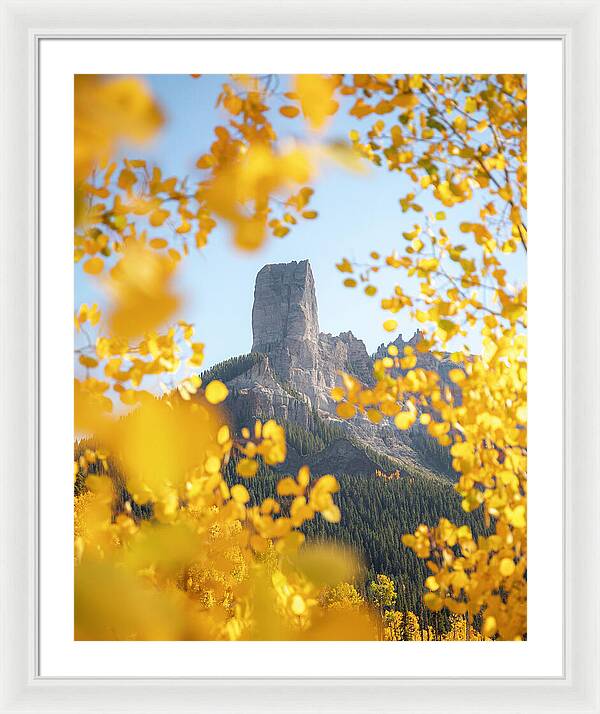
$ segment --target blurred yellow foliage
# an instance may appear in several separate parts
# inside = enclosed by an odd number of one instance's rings
[[[294,92],[297,96],[304,115],[313,129],[321,129],[329,117],[336,113],[339,107],[338,103],[333,97],[334,91],[338,83],[335,77],[327,77],[322,75],[313,74],[309,75],[296,75],[294,83]]]
[[[267,235],[269,198],[285,189],[298,189],[314,175],[313,161],[307,149],[297,148],[282,153],[265,144],[256,144],[247,148],[241,144],[235,161],[229,158],[225,162],[219,153],[215,159],[215,169],[209,186],[204,194],[208,208],[213,212],[230,223],[236,245],[242,249],[253,250],[261,245]],[[274,229],[274,236],[283,237],[290,230],[278,224]]]
[[[74,84],[74,157],[75,183],[85,180],[96,166],[105,164],[112,156],[120,142],[143,143],[152,138],[163,122],[163,113],[149,90],[140,79],[121,77],[104,77],[97,75],[75,75]]]
[[[165,324],[181,305],[181,300],[171,287],[174,269],[173,261],[167,257],[160,256],[137,243],[128,243],[121,258],[111,270],[106,281],[109,292],[113,300],[113,306],[108,316],[108,332],[115,337],[127,340],[141,336]]]

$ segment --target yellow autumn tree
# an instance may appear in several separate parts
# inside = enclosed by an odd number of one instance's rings
[[[194,326],[176,318],[181,299],[174,288],[174,275],[188,245],[179,253],[166,238],[147,238],[147,227],[160,228],[176,216],[175,236],[186,236],[194,225],[195,245],[203,245],[203,233],[216,225],[208,211],[236,224],[235,211],[224,204],[232,180],[240,185],[234,201],[255,201],[261,216],[270,191],[306,177],[308,163],[303,154],[277,155],[255,136],[233,148],[219,127],[213,151],[224,161],[211,181],[190,198],[182,182],[139,160],[126,160],[119,166],[111,159],[122,141],[145,141],[159,128],[163,115],[141,80],[86,77],[75,78],[75,260],[82,263],[84,272],[101,282],[110,299],[104,315],[97,305],[79,305],[74,324],[79,337],[76,356],[85,376],[75,380],[75,431],[94,443],[80,451],[73,467],[80,486],[75,502],[75,630],[77,639],[255,639],[372,637],[372,623],[367,610],[329,618],[319,598],[322,590],[353,576],[350,566],[330,572],[332,553],[315,547],[298,550],[304,539],[300,526],[317,515],[334,523],[341,517],[333,498],[339,487],[333,475],[313,480],[307,468],[281,479],[273,496],[253,505],[247,487],[240,483],[228,486],[222,469],[235,453],[241,478],[255,477],[259,459],[268,466],[282,463],[286,456],[285,433],[274,421],[254,422],[235,439],[218,407],[228,396],[226,385],[215,379],[204,386],[196,373],[203,360],[203,344],[194,340]],[[238,227],[235,240],[244,246],[253,230],[255,219]],[[160,398],[143,386],[151,379],[161,379],[166,394]],[[115,489],[127,489],[124,509],[115,511]],[[109,474],[109,461],[123,475],[119,484]],[[308,188],[295,199],[299,207],[309,201]],[[140,507],[150,509],[152,519],[135,517]],[[247,112],[260,125],[256,107]],[[230,165],[223,165],[230,149],[234,154]],[[193,199],[197,210],[193,215],[188,206]],[[160,328],[171,319],[172,327]]]
[[[301,525],[315,516],[338,522],[337,480],[329,475],[314,481],[306,468],[281,480],[273,497],[253,505],[250,491],[241,484],[229,487],[221,472],[235,454],[240,478],[253,479],[260,461],[274,466],[286,460],[285,433],[274,421],[251,423],[238,438],[231,434],[219,406],[227,397],[227,386],[217,381],[203,386],[197,376],[205,345],[194,337],[194,326],[177,318],[181,301],[174,275],[191,250],[202,249],[218,223],[228,227],[234,246],[253,251],[271,236],[284,238],[300,220],[316,220],[310,185],[324,160],[341,160],[346,166],[367,160],[380,170],[407,174],[415,189],[398,197],[407,221],[403,245],[386,257],[371,250],[359,266],[340,255],[338,267],[349,290],[362,286],[367,299],[377,296],[377,278],[384,270],[402,273],[393,292],[380,300],[385,330],[396,330],[395,314],[404,309],[424,327],[416,352],[391,350],[375,366],[375,385],[367,389],[349,374],[332,394],[342,419],[363,411],[374,423],[389,419],[401,430],[419,421],[439,444],[451,449],[464,511],[483,511],[490,534],[475,538],[467,526],[442,519],[434,529],[423,525],[402,541],[429,565],[424,602],[430,608],[483,619],[483,635],[511,640],[526,637],[526,328],[527,290],[511,279],[509,255],[527,251],[526,85],[521,75],[298,75],[282,93],[272,78],[234,75],[221,88],[217,100],[227,119],[215,128],[210,150],[196,158],[203,177],[194,185],[140,159],[115,159],[124,142],[143,143],[161,128],[164,113],[141,80],[80,76],[75,79],[75,260],[110,296],[104,315],[95,304],[77,306],[77,359],[85,376],[75,380],[76,434],[93,435],[98,446],[81,452],[75,464],[75,477],[88,476],[75,505],[76,631],[80,638],[335,638],[351,630],[353,639],[376,636],[371,617],[363,608],[326,608],[323,591],[349,581],[351,572],[328,574],[331,553],[307,565]],[[112,484],[105,473],[108,458],[118,460],[132,501],[152,504],[153,522],[136,520],[133,505],[115,514]],[[271,122],[275,105],[284,118],[304,117],[313,135],[309,144],[281,142]],[[334,114],[343,111],[358,122],[346,146],[329,144],[320,133]],[[456,366],[449,375],[453,387],[441,384],[437,372],[418,367],[418,353],[449,356]],[[458,237],[445,227],[446,213],[458,204],[472,206],[472,220],[460,224]],[[425,195],[441,208],[428,216],[420,202]],[[478,332],[483,349],[476,353],[464,343]],[[162,383],[166,395],[158,399],[148,383]],[[121,418],[122,407],[133,411]]]
[[[449,375],[456,389],[442,385],[436,372],[417,367],[417,356],[409,347],[402,356],[394,349],[375,365],[376,385],[367,390],[348,374],[334,397],[339,401],[338,413],[343,419],[365,410],[377,421],[390,417],[399,429],[408,429],[418,419],[441,445],[450,447],[454,467],[460,476],[457,485],[465,512],[481,509],[492,534],[475,539],[467,526],[442,519],[435,528],[421,526],[402,541],[426,561],[431,573],[426,582],[425,604],[435,611],[445,607],[455,614],[483,615],[483,635],[517,640],[526,637],[527,368],[526,363],[527,287],[513,284],[508,257],[517,251],[527,252],[526,85],[522,75],[416,76],[361,76],[342,80],[341,88],[357,98],[350,113],[370,124],[364,132],[352,132],[355,148],[378,167],[407,173],[416,189],[399,199],[405,213],[423,214],[418,195],[427,192],[445,208],[472,202],[474,219],[460,224],[460,238],[444,228],[445,210],[420,220],[403,233],[405,248],[385,257],[371,252],[369,266],[358,269],[345,258],[337,266],[342,273],[357,274],[368,295],[380,270],[401,270],[409,280],[397,284],[392,295],[381,300],[381,307],[392,315],[405,309],[425,327],[416,350],[442,357],[448,354],[456,366]],[[482,351],[479,355],[459,341],[476,331],[481,335]],[[390,316],[383,325],[392,332],[398,323]],[[390,376],[392,368],[402,368],[402,376]],[[407,294],[405,284],[416,285],[415,293]],[[385,116],[400,112],[386,123]]]

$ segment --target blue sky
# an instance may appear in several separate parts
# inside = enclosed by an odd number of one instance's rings
[[[313,184],[315,192],[310,206],[320,212],[317,220],[300,222],[284,239],[270,238],[261,250],[246,254],[235,249],[225,227],[216,229],[203,251],[194,250],[181,264],[179,280],[186,299],[181,317],[195,324],[198,338],[206,344],[206,366],[249,351],[252,343],[251,314],[255,275],[264,264],[309,258],[315,278],[321,331],[335,334],[349,330],[364,341],[370,353],[381,343],[392,338],[380,325],[390,315],[379,309],[379,297],[369,298],[359,289],[350,290],[342,286],[343,277],[334,266],[343,257],[364,263],[372,249],[386,255],[395,248],[402,252],[406,243],[401,234],[417,222],[423,223],[423,214],[403,213],[397,200],[413,187],[412,181],[402,174],[374,168],[364,174],[352,173],[346,169],[332,165],[325,168]],[[194,163],[213,141],[213,128],[224,115],[214,105],[223,78],[215,75],[194,79],[188,76],[155,75],[145,78],[165,111],[166,123],[159,137],[150,146],[125,152],[129,158],[143,158],[162,167],[164,176],[199,176]],[[340,112],[325,132],[328,139],[346,139],[351,128],[366,130],[368,120],[349,118]],[[76,302],[103,302],[103,295],[77,265],[75,285]],[[285,119],[273,111],[272,121],[279,134],[305,139],[308,135],[303,121]],[[455,234],[459,222],[477,219],[478,205],[472,204],[447,210],[446,229]],[[525,280],[526,266],[523,258],[517,256],[509,262],[509,281],[520,283]],[[396,281],[402,280],[402,271],[380,273],[377,283],[381,295],[387,294]],[[397,317],[400,331],[407,339],[418,327],[402,311]],[[426,210],[437,211],[443,207],[437,202],[420,200]],[[479,349],[478,339],[471,337],[472,350]]]

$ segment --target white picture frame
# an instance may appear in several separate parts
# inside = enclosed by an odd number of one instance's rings
[[[329,3],[264,0],[225,0],[192,4],[177,0],[167,4],[134,0],[79,3],[37,0],[0,0],[2,162],[0,192],[0,390],[1,535],[0,540],[0,712],[114,711],[323,711],[330,712],[421,711],[600,712],[600,609],[598,605],[600,582],[596,566],[600,544],[598,484],[600,453],[598,439],[600,284],[598,190],[600,186],[600,2],[555,2],[551,0],[446,3],[421,0]],[[38,458],[38,372],[40,356],[38,341],[38,235],[37,86],[40,40],[55,37],[184,37],[479,38],[559,38],[563,44],[565,105],[564,126],[564,346],[563,403],[557,386],[557,418],[564,417],[565,583],[565,659],[563,676],[548,678],[441,677],[289,678],[77,678],[38,676],[37,648]],[[549,587],[563,587],[552,579],[548,572]]]

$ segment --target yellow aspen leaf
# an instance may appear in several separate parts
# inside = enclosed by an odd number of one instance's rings
[[[441,610],[443,606],[443,602],[437,594],[430,592],[424,595],[423,600],[424,604],[431,610],[435,612]]]
[[[279,112],[284,116],[289,118],[293,118],[297,116],[301,111],[296,107],[291,105],[287,105],[279,108]]]
[[[300,495],[304,492],[304,488],[297,483],[292,477],[284,477],[278,481],[277,486],[277,491],[278,495],[283,496],[296,496]]]
[[[273,235],[280,238],[284,237],[291,231],[288,227],[281,225],[277,226],[273,229]]]
[[[200,169],[206,169],[211,167],[216,164],[216,158],[209,154],[201,156],[196,163],[196,167]]]
[[[467,113],[471,113],[477,110],[477,102],[475,98],[470,96],[466,98],[465,102],[464,109]]]
[[[337,111],[339,105],[333,98],[335,83],[334,79],[323,75],[315,74],[301,74],[295,76],[294,85],[294,91],[298,96],[303,114],[313,129],[320,129],[329,117]]]
[[[413,369],[416,365],[417,362],[416,355],[412,354],[409,354],[404,357],[400,359],[400,365],[402,369]]]
[[[525,506],[518,506],[513,510],[509,510],[508,515],[508,522],[516,528],[525,528]]]
[[[217,433],[217,443],[222,446],[227,443],[230,439],[230,431],[228,425],[225,424],[220,427]]]
[[[330,394],[332,398],[335,402],[341,402],[345,395],[345,392],[343,388],[339,387],[334,387],[333,389],[332,387]]]
[[[235,95],[230,95],[223,101],[223,105],[227,110],[231,114],[235,116],[239,114],[243,109],[246,103],[241,98]]]
[[[460,369],[451,369],[448,374],[450,380],[456,384],[459,384],[465,380],[466,376],[464,372]]]
[[[496,618],[492,616],[487,616],[484,621],[482,630],[482,634],[486,637],[492,637],[496,634],[497,630],[497,625]]]
[[[440,586],[435,577],[433,576],[429,576],[425,581],[425,585],[429,590],[433,592],[439,590]]]
[[[149,245],[154,249],[158,249],[156,250],[162,249],[167,247],[168,243],[165,239],[161,238],[154,238],[150,240]]]
[[[297,479],[298,483],[302,486],[305,487],[309,484],[310,480],[310,469],[305,465],[298,470]]]
[[[80,307],[75,319],[75,322],[77,329],[88,320],[89,314],[89,309],[88,305],[84,303]]]
[[[294,594],[291,601],[290,607],[294,615],[299,616],[303,615],[307,609],[306,604],[302,596],[298,594]]]
[[[370,421],[375,424],[379,424],[382,420],[383,417],[381,413],[375,409],[369,409],[367,412],[367,416],[369,420]]]
[[[428,427],[428,431],[430,435],[436,438],[448,433],[450,429],[449,423],[444,421],[445,422],[431,422]]]
[[[333,493],[337,493],[339,490],[339,483],[333,475],[329,474],[325,474],[317,480],[317,481],[314,485],[314,491],[323,491]]]
[[[332,504],[320,512],[322,516],[327,522],[333,523],[339,523],[341,519],[341,514],[340,510],[336,504]]]
[[[501,560],[499,568],[501,575],[505,577],[512,575],[515,570],[515,564],[513,560],[509,558],[505,558]]]
[[[98,366],[98,361],[94,358],[84,355],[79,355],[79,363],[83,366],[87,368],[94,368]]]
[[[347,287],[351,288],[356,287],[357,283],[356,279],[348,278],[343,281],[344,286]]]
[[[130,389],[126,389],[120,392],[120,398],[121,402],[127,405],[131,406],[137,403],[138,399],[138,396],[135,390]]]
[[[351,404],[347,402],[343,402],[338,404],[336,408],[336,412],[339,417],[343,419],[349,419],[353,417],[356,413],[356,408]]]
[[[170,212],[165,209],[157,209],[151,213],[149,219],[150,224],[154,227],[158,227],[162,225],[170,215]]]
[[[383,327],[386,331],[391,332],[395,331],[396,330],[398,326],[398,322],[396,320],[392,319],[388,319],[383,323]]]
[[[391,134],[393,146],[397,148],[402,145],[403,141],[402,130],[398,125],[391,126]]]
[[[128,191],[134,186],[137,180],[135,173],[129,169],[126,168],[121,171],[119,176],[118,183],[119,188]]]
[[[415,412],[411,411],[400,411],[394,418],[394,423],[397,428],[401,430],[405,430],[410,428],[413,424],[415,422],[416,416]]]
[[[417,96],[411,92],[412,93],[407,93],[398,95],[395,99],[395,103],[400,107],[406,109],[410,109],[418,105],[419,101]]]
[[[410,75],[408,82],[410,89],[420,89],[423,85],[423,79],[422,75],[418,74]]]
[[[221,466],[221,462],[219,458],[215,456],[209,456],[204,463],[204,467],[205,471],[209,474],[214,474],[219,472]]]
[[[417,265],[419,269],[425,272],[430,272],[435,270],[438,268],[439,262],[436,258],[423,258],[418,261]]]
[[[230,490],[233,500],[241,504],[246,504],[250,499],[250,495],[248,491],[242,484],[237,484],[232,486]]]
[[[463,133],[467,131],[468,124],[466,118],[460,115],[455,117],[453,121],[453,125],[458,133]]]
[[[384,414],[388,416],[395,416],[399,412],[401,408],[396,402],[392,401],[385,401],[380,404],[380,411]]]
[[[249,478],[255,477],[258,470],[258,464],[255,460],[247,458],[243,458],[238,462],[236,470],[238,475],[242,477]]]
[[[96,256],[89,259],[84,263],[83,268],[85,272],[91,275],[96,275],[102,272],[104,266],[104,262],[102,258]]]
[[[219,380],[213,380],[208,383],[205,389],[205,397],[208,402],[214,405],[221,403],[227,398],[229,391],[225,384]]]

